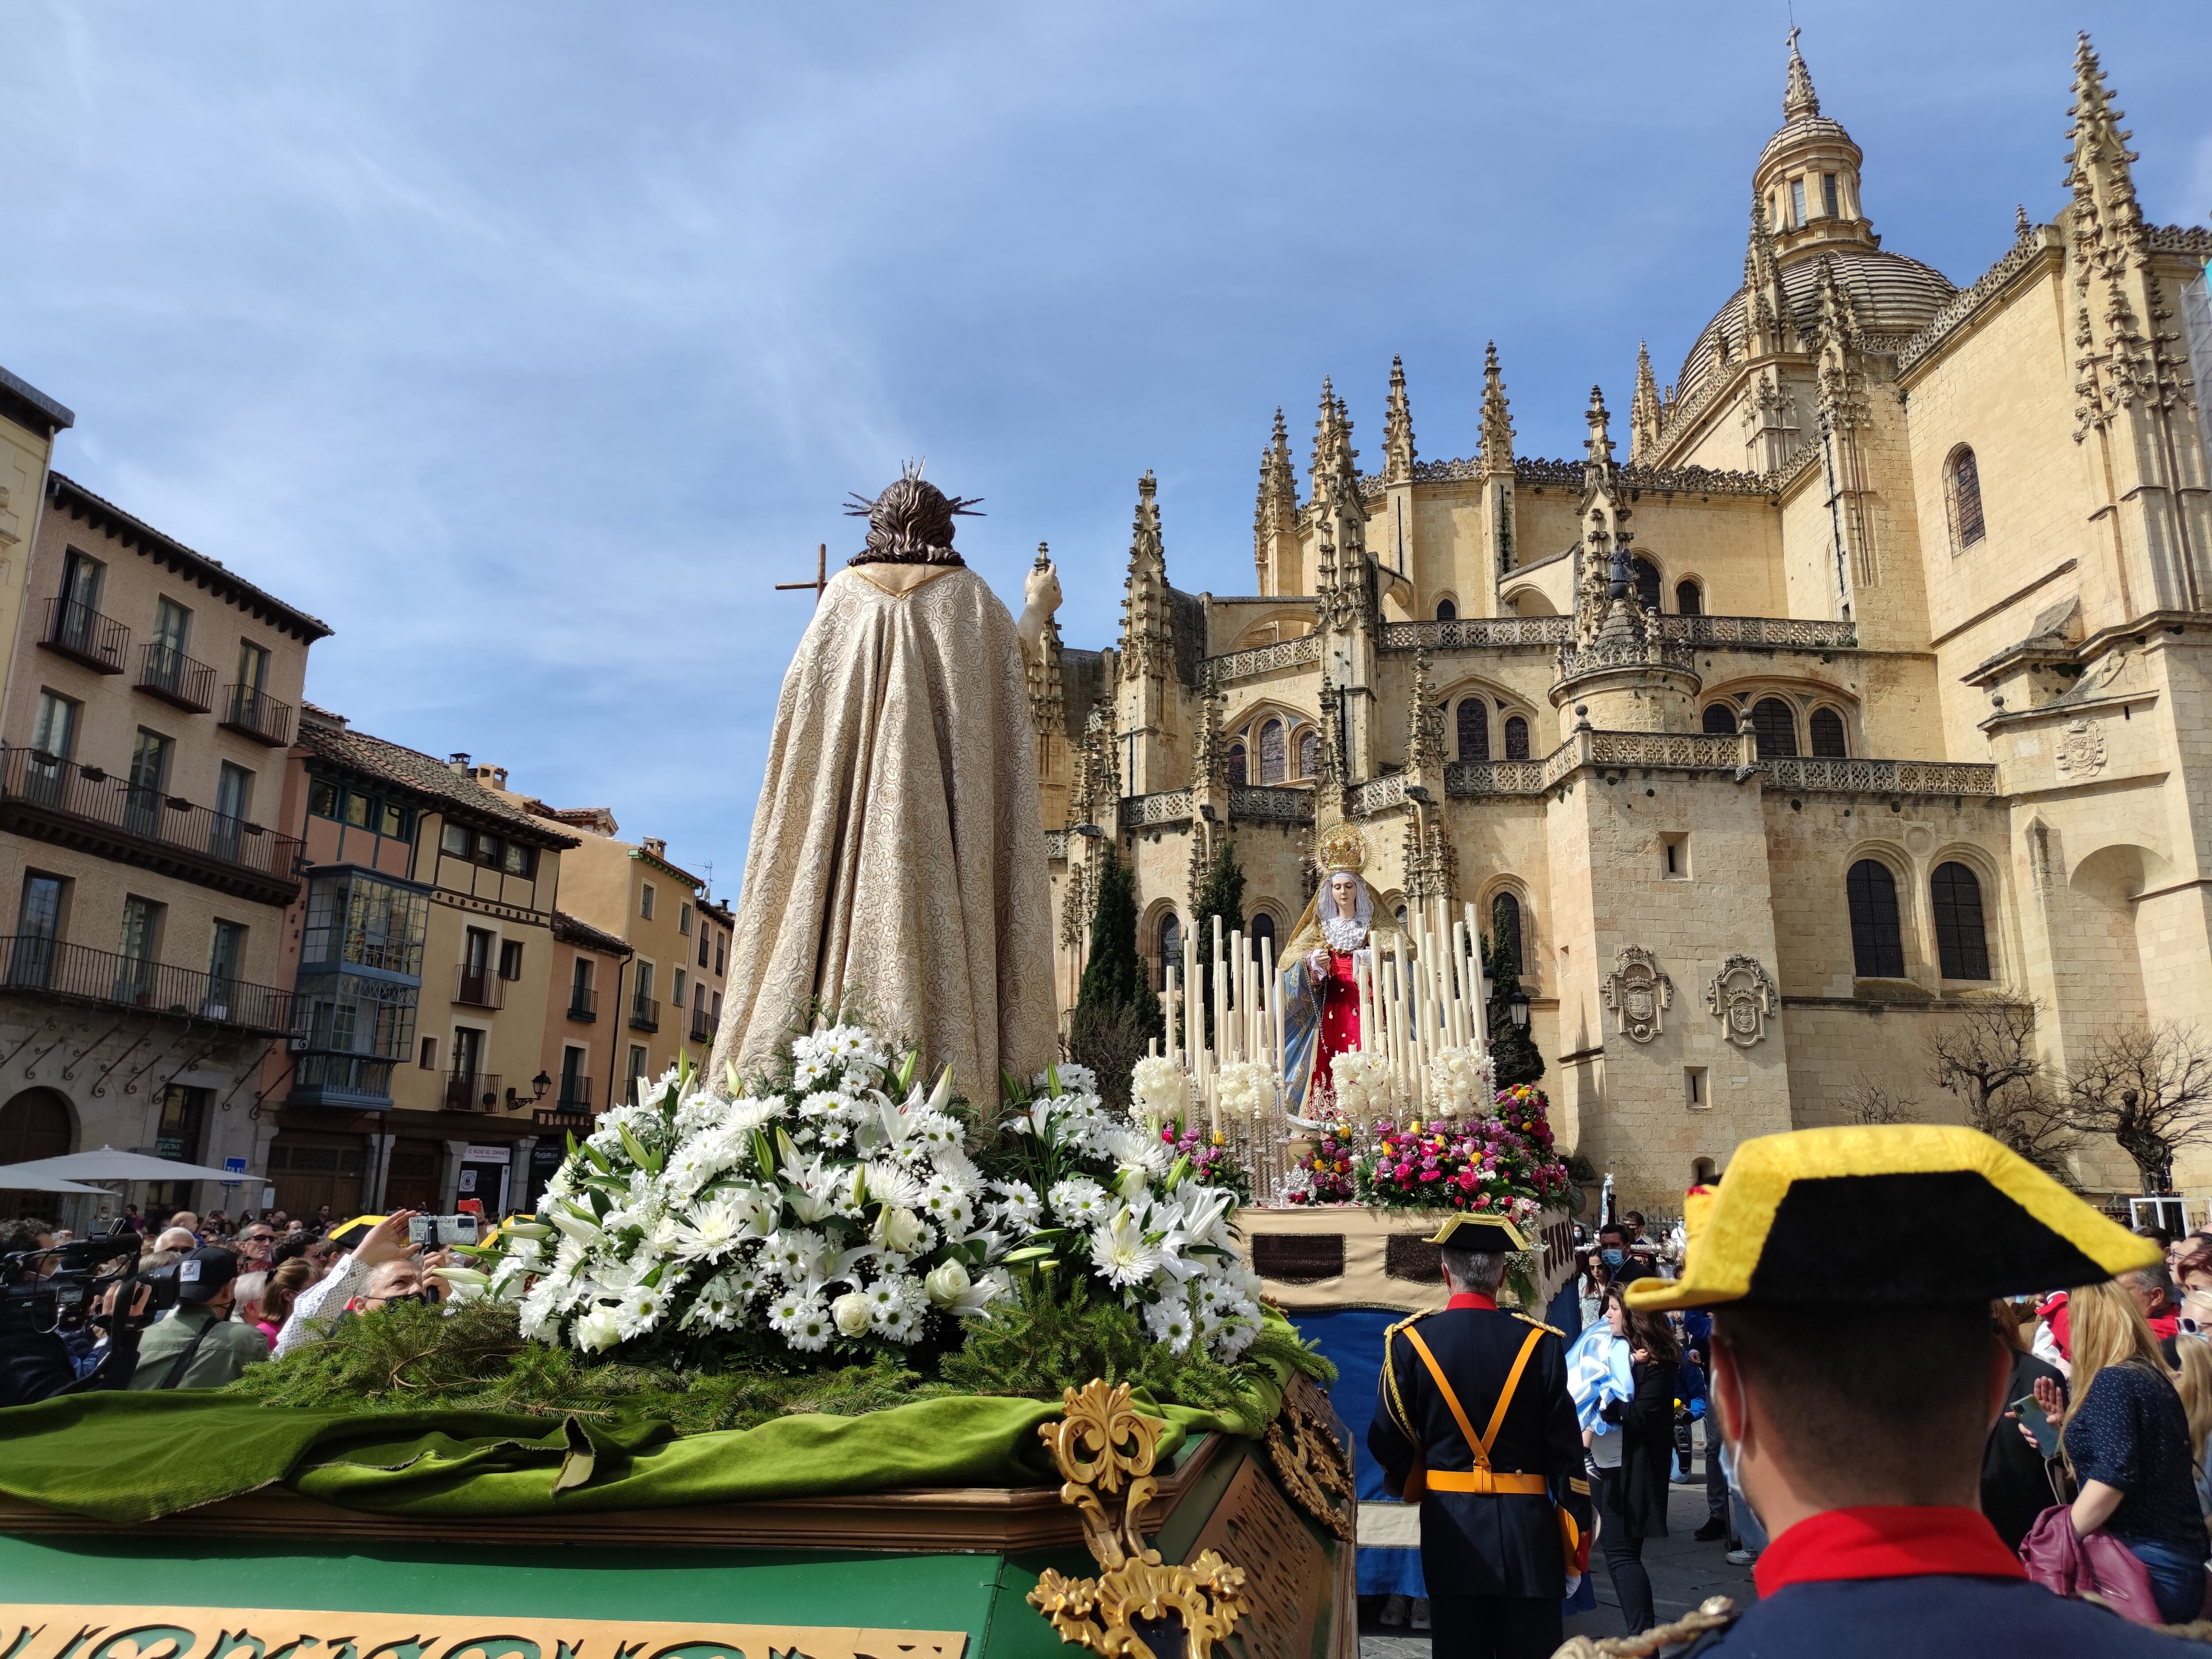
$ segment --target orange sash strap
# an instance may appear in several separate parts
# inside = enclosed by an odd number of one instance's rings
[[[1541,1328],[1532,1328],[1510,1370],[1485,1432],[1479,1437],[1430,1349],[1416,1328],[1408,1324],[1404,1330],[1427,1369],[1471,1450],[1474,1468],[1468,1472],[1428,1471],[1425,1459],[1417,1461],[1405,1484],[1405,1501],[1415,1502],[1428,1491],[1544,1495],[1549,1492],[1545,1477],[1531,1474],[1496,1474],[1490,1468],[1490,1452],[1527,1365],[1544,1333]]]

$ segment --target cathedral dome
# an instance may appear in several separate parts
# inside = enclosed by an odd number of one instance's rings
[[[1825,252],[1839,287],[1851,301],[1860,328],[1873,335],[1909,334],[1925,325],[1958,290],[1939,270],[1906,256],[1879,250],[1841,249]],[[1745,355],[1745,294],[1740,288],[1700,333],[1683,363],[1675,387],[1677,403],[1686,402],[1720,363]],[[1783,289],[1795,316],[1810,323],[1820,259],[1806,258],[1782,265]]]
[[[1810,143],[1838,143],[1856,148],[1844,127],[1835,119],[1810,112],[1789,120],[1771,137],[1760,154],[1755,172],[1764,172],[1769,162],[1786,150]]]

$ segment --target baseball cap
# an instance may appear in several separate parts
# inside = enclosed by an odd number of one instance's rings
[[[237,1257],[227,1249],[204,1246],[185,1255],[175,1264],[179,1301],[202,1304],[217,1296],[237,1275]]]

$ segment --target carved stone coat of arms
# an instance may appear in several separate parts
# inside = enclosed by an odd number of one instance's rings
[[[2055,743],[2055,765],[2062,775],[2076,778],[2093,776],[2104,767],[2106,757],[2106,742],[2102,732],[2087,719],[2076,719],[2069,722]]]
[[[1671,979],[1659,969],[1655,954],[1641,946],[1630,946],[1620,951],[1613,971],[1604,982],[1603,994],[1607,1006],[1617,1012],[1621,1033],[1638,1043],[1648,1043],[1662,1032],[1663,1011],[1671,1005],[1673,992]]]
[[[1778,1005],[1778,988],[1761,963],[1753,956],[1733,954],[1725,958],[1723,966],[1707,987],[1708,1010],[1723,1021],[1727,1039],[1741,1048],[1749,1048],[1763,1038],[1765,1021]]]

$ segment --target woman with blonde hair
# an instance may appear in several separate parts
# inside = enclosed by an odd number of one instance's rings
[[[2184,1338],[2177,1345],[2180,1364],[2176,1383],[2186,1413],[2199,1506],[2206,1516],[2212,1517],[2212,1343],[2200,1339]]]
[[[2195,1620],[2204,1601],[2207,1536],[2197,1494],[2189,1415],[2148,1322],[2132,1295],[2116,1283],[2076,1288],[2069,1298],[2072,1358],[2071,1398],[2063,1407],[2062,1448],[2080,1486],[2069,1516],[2077,1536],[2106,1531],[2142,1560],[2150,1579],[2160,1619],[2171,1624]],[[2061,1415],[2058,1389],[2047,1379],[2039,1379],[2034,1392],[2047,1414]]]

